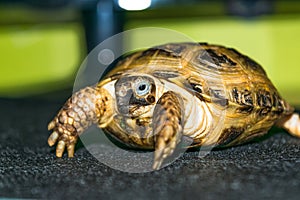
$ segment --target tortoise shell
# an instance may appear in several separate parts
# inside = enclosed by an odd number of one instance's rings
[[[206,134],[192,135],[194,140],[192,146],[196,146],[205,144],[210,145],[217,143],[218,145],[225,146],[240,144],[267,133],[277,120],[283,116],[291,114],[294,109],[284,100],[280,96],[278,92],[267,76],[263,68],[253,60],[232,48],[204,43],[173,43],[154,47],[147,50],[135,53],[120,61],[106,76],[105,78],[118,79],[127,73],[135,73],[148,74],[157,78],[176,84],[203,102],[207,104],[212,114],[211,120],[213,121],[210,127],[216,127]],[[113,128],[108,128],[110,132],[121,132]]]

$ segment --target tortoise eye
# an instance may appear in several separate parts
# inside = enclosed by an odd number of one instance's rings
[[[142,81],[140,82],[139,82],[136,84],[136,88],[135,88],[137,95],[142,96],[143,96],[149,93],[151,86],[149,82],[147,81]]]

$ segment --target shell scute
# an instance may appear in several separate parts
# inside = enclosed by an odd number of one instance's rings
[[[245,130],[245,128],[243,127],[236,127],[232,126],[232,127],[224,129],[222,133],[221,132],[221,137],[218,138],[218,144],[222,145],[220,146],[225,146],[233,141],[241,135]]]

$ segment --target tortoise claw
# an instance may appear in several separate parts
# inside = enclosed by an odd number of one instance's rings
[[[51,146],[52,146],[56,143],[59,136],[59,134],[55,131],[49,136],[48,141],[48,145]]]
[[[162,131],[162,132],[161,136],[158,136],[157,140],[155,153],[154,156],[154,163],[152,167],[154,170],[158,170],[161,166],[163,162],[164,159],[173,154],[174,151],[178,142],[178,138],[177,136],[178,132],[175,136],[172,132],[173,131],[172,127],[166,126]]]
[[[74,154],[75,144],[71,144],[67,146],[68,156],[69,158],[74,157]]]
[[[55,123],[56,122],[52,121],[48,124],[48,130],[51,130],[55,128]]]
[[[162,164],[163,160],[161,154],[162,156],[162,151],[161,151],[157,153],[155,151],[155,155],[154,162],[152,168],[153,170],[157,170],[160,169],[160,168]]]
[[[56,148],[56,156],[60,158],[60,156],[61,158],[65,149],[66,144],[65,143],[64,141],[60,140],[58,143],[57,147]]]

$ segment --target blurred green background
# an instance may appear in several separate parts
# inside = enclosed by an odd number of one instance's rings
[[[267,1],[266,5],[271,7],[266,12],[258,13],[239,13],[229,7],[233,1],[203,1],[199,3],[184,1],[166,1],[165,4],[155,4],[147,10],[139,11],[126,11],[116,7],[117,12],[122,12],[124,17],[116,20],[122,21],[122,30],[126,30],[139,27],[155,27],[168,28],[182,33],[196,41],[220,44],[235,48],[245,54],[250,56],[264,67],[269,76],[284,98],[295,105],[300,105],[300,80],[299,76],[300,70],[299,64],[300,42],[300,4],[296,1]],[[88,30],[82,20],[83,13],[80,8],[81,4],[63,7],[48,9],[20,4],[0,4],[0,97],[18,97],[36,95],[71,88],[77,71],[88,52],[87,41]],[[130,38],[129,44],[137,45],[148,33],[151,37],[151,32],[140,32]]]

